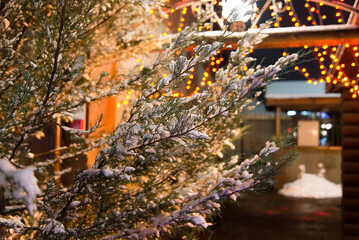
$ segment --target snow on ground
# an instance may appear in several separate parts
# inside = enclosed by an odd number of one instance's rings
[[[301,173],[299,178],[293,182],[288,183],[283,185],[282,189],[279,190],[279,194],[291,197],[306,198],[313,198],[317,199],[322,198],[338,198],[342,197],[342,188],[341,184],[336,184],[329,181],[325,179],[324,174],[325,170],[320,165],[321,169],[318,175],[307,173],[305,173],[305,169],[304,165],[299,166]]]

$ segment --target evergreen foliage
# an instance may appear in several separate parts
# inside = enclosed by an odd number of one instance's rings
[[[164,6],[162,2],[109,0],[53,0],[7,0],[0,3],[0,78],[0,197],[0,226],[4,227],[0,231],[6,238],[61,239],[138,239],[168,237],[171,233],[209,227],[210,216],[218,210],[222,201],[226,199],[235,199],[243,192],[249,191],[269,180],[296,156],[291,151],[280,158],[272,158],[287,141],[268,142],[258,154],[249,159],[240,159],[239,155],[225,161],[221,151],[231,138],[238,136],[244,113],[252,108],[251,104],[263,88],[296,60],[296,54],[280,58],[274,65],[266,66],[255,65],[256,60],[248,56],[252,47],[264,37],[261,33],[246,33],[238,43],[238,49],[231,53],[228,65],[218,70],[213,84],[206,90],[188,97],[172,97],[172,91],[184,86],[192,69],[206,61],[224,47],[226,32],[220,41],[206,43],[197,33],[199,22],[186,28],[172,40],[153,63],[145,66],[139,71],[120,71],[115,77],[103,74],[98,79],[91,79],[88,73],[96,67],[114,61],[121,61],[145,49],[149,51],[161,45],[147,37],[149,31],[159,20],[160,10],[150,15],[146,10],[150,4],[154,10]],[[71,120],[72,114],[85,104],[110,96],[114,96],[129,90],[137,91],[137,100],[111,135],[105,136],[95,134],[100,122],[85,131],[62,126],[62,130],[71,136],[72,144],[52,150],[53,158],[38,162],[29,145],[33,139],[42,136],[44,127],[56,123],[58,119]],[[54,165],[64,160],[84,153],[101,146],[94,165],[90,168],[78,173],[72,186],[65,188],[54,178]],[[194,56],[188,57],[184,51],[195,44]],[[242,70],[244,65],[251,66],[247,71]]]

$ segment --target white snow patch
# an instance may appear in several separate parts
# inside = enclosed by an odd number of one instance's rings
[[[299,178],[293,182],[288,183],[283,185],[282,189],[279,190],[279,194],[291,197],[304,198],[313,198],[317,199],[324,198],[338,198],[342,197],[342,188],[341,184],[336,184],[327,180],[322,174],[323,171],[321,170],[318,175],[303,172],[306,170],[301,164],[300,168],[302,172]]]

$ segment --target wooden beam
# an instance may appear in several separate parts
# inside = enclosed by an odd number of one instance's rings
[[[303,110],[310,111],[317,111],[326,110],[339,111],[340,107],[341,99],[339,98],[326,97],[320,98],[310,98],[304,97],[302,98],[278,98],[280,99],[274,98],[266,98],[266,106],[269,107],[281,107],[281,110],[288,111],[288,110],[305,111]]]
[[[327,45],[332,46],[349,43],[351,45],[359,45],[359,26],[346,24],[341,24],[339,25],[309,26],[305,27],[294,27],[272,28],[263,30],[262,33],[268,35],[263,41],[255,46],[257,48],[297,48],[306,45],[310,47]],[[243,38],[245,32],[235,32],[226,38],[226,43],[232,45],[233,49],[237,48],[237,43],[239,39]],[[222,32],[220,31],[214,31],[210,32],[205,32],[199,35],[214,40],[221,36]],[[247,31],[251,34],[259,34],[259,29],[250,29]]]

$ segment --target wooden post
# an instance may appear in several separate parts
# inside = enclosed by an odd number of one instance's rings
[[[275,125],[275,136],[278,137],[280,136],[281,126],[281,108],[280,106],[276,106],[276,110]]]

